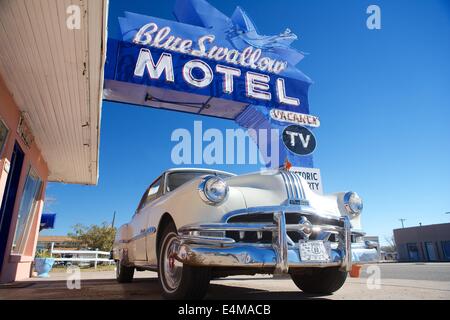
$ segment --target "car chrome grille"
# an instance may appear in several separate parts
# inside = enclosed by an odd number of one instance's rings
[[[246,243],[251,243],[268,244],[272,243],[272,231],[263,231],[258,235],[256,231],[247,231],[243,232],[235,231],[226,231],[226,237],[230,238],[237,242]],[[342,221],[298,212],[288,212],[285,214],[286,218],[286,226],[298,224],[302,217],[306,217],[312,225],[328,225],[332,226],[343,227]],[[253,213],[251,214],[238,215],[230,217],[226,222],[230,224],[237,223],[270,223],[274,222],[274,213]],[[288,231],[287,234],[293,242],[297,242],[305,238],[303,236],[300,232],[295,231]],[[318,238],[319,234],[313,233],[308,239],[314,240]],[[330,235],[330,241],[334,241],[334,235]]]

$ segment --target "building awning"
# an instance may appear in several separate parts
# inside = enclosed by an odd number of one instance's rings
[[[40,226],[40,232],[41,230],[50,229],[54,229],[56,217],[56,214],[44,213],[43,213],[41,217]]]
[[[83,184],[96,184],[98,179],[98,154],[106,38],[107,14],[107,0],[5,0],[1,2],[0,19],[0,75],[4,80],[16,103],[31,128],[35,140],[49,168],[49,181]],[[76,18],[78,7],[80,14],[80,29],[68,28],[76,25],[72,19]]]

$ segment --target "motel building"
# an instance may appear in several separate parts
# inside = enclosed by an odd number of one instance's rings
[[[54,182],[95,185],[98,178],[98,154],[104,67],[106,50],[107,0],[2,0],[0,10],[0,222],[0,282],[4,283],[29,278],[38,238],[39,226],[44,203],[47,182]],[[78,7],[81,13],[79,25],[67,23],[68,9],[75,13]]]

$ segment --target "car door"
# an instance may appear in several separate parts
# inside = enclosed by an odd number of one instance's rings
[[[149,233],[149,216],[148,218],[149,212],[148,210],[144,210],[147,205],[160,194],[161,189],[161,183],[162,179],[160,178],[156,179],[146,191],[142,197],[138,207],[130,225],[132,233],[131,249],[132,249],[134,261],[136,262],[143,261],[147,261],[147,255],[146,240]]]

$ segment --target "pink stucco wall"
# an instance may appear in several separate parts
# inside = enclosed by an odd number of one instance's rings
[[[34,143],[28,148],[17,134],[17,128],[20,117],[20,111],[0,75],[0,117],[6,124],[9,129],[8,137],[4,148],[0,155],[0,202],[2,201],[8,173],[5,170],[5,163],[10,161],[15,142],[18,142],[25,154],[24,164],[23,165],[11,225],[3,264],[0,268],[0,282],[9,282],[24,279],[29,277],[39,231],[39,224],[43,207],[45,195],[45,191],[48,175],[48,167],[36,143]],[[11,249],[18,216],[18,212],[27,174],[30,167],[31,166],[44,183],[39,199],[36,210],[27,239],[24,252],[19,255],[11,255]]]

